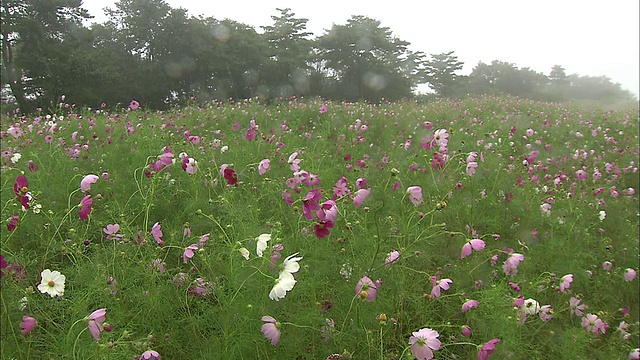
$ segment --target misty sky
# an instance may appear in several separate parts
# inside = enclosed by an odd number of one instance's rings
[[[432,1],[399,0],[380,2],[357,0],[325,0],[321,1],[271,0],[216,1],[202,0],[164,0],[173,8],[183,7],[193,16],[202,15],[222,19],[227,18],[253,26],[261,33],[260,26],[273,24],[270,15],[278,15],[276,8],[291,8],[296,17],[308,19],[307,30],[320,36],[334,24],[343,24],[353,15],[362,15],[377,19],[396,36],[411,43],[410,50],[432,54],[453,51],[465,65],[461,73],[469,74],[479,61],[490,63],[493,59],[510,62],[521,68],[525,66],[548,75],[552,65],[562,65],[568,74],[597,76],[604,75],[621,84],[623,88],[639,96],[640,60],[640,4],[638,0],[583,1],[563,0],[546,0],[528,1],[496,0],[480,1],[476,0]],[[92,21],[101,22],[106,19],[102,11],[103,7],[113,7],[115,0],[84,0],[83,5],[96,18]]]

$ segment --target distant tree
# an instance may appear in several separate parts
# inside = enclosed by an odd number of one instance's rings
[[[427,85],[440,96],[445,97],[450,96],[452,88],[458,84],[458,75],[455,73],[463,68],[464,63],[459,61],[457,57],[453,55],[453,50],[447,53],[431,54],[431,59],[424,62],[424,80],[429,84]]]
[[[568,78],[563,67],[559,65],[554,65],[551,70],[549,76],[550,84],[554,86],[559,88],[567,85],[568,83]]]
[[[411,52],[407,48],[409,43],[393,36],[388,27],[382,27],[380,21],[362,16],[352,16],[345,25],[335,25],[316,40],[316,66],[322,69],[325,76],[337,85],[333,87],[338,91],[332,95],[348,100],[364,99],[370,101],[378,101],[383,98],[388,99],[395,99],[410,96],[412,87],[416,84],[416,80],[412,75],[413,71],[410,59]]]
[[[89,17],[88,13],[80,7],[82,2],[75,0],[3,0],[0,4],[0,34],[2,46],[2,83],[8,85],[19,106],[23,112],[30,112],[37,106],[45,106],[61,95],[65,78],[61,73],[70,62],[73,44],[69,40],[76,31],[82,32],[82,20]]]
[[[312,42],[309,38],[312,34],[306,31],[307,19],[295,17],[290,8],[280,9],[275,9],[281,13],[277,16],[271,16],[274,25],[263,26],[264,32],[263,36],[268,45],[269,59],[263,68],[262,81],[272,89],[272,94],[276,96],[290,96],[294,94],[303,94],[309,92],[309,80],[310,68],[308,64],[312,50]]]
[[[635,96],[631,92],[622,89],[620,83],[613,83],[610,78],[603,76],[580,76],[577,74],[572,74],[567,77],[569,84],[564,93],[565,98],[570,99],[595,100],[600,101],[629,100],[635,99]]]
[[[514,64],[495,60],[490,64],[486,64],[481,62],[474,68],[469,76],[469,89],[471,93],[497,93],[510,94],[516,96],[535,97],[541,92],[548,81],[547,77],[543,74],[535,71],[528,68],[518,69]]]

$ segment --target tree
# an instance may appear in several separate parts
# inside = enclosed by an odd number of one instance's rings
[[[413,68],[408,60],[411,53],[407,48],[409,43],[401,40],[393,36],[389,28],[381,27],[380,21],[362,16],[352,16],[345,25],[334,25],[331,29],[317,39],[316,46],[316,62],[327,77],[336,83],[337,95],[347,100],[354,100],[363,99],[371,101],[378,101],[383,98],[388,99],[397,99],[411,95],[411,89],[417,83],[412,76]]]
[[[464,63],[459,61],[457,57],[453,55],[453,50],[447,53],[431,54],[432,59],[425,62],[423,71],[424,75],[424,80],[428,83],[429,87],[435,91],[440,96],[446,97],[450,95],[452,88],[457,85],[458,75],[455,73],[463,68]]]
[[[263,81],[272,89],[272,93],[278,96],[285,97],[298,93],[305,93],[309,91],[309,75],[310,69],[308,63],[312,49],[312,42],[308,37],[313,34],[305,31],[308,20],[303,18],[296,18],[289,8],[283,9],[278,9],[280,16],[271,16],[274,22],[272,26],[263,26],[264,32],[263,36],[268,46],[269,60],[263,69]]]
[[[37,106],[45,105],[61,95],[61,86],[64,79],[60,72],[69,63],[74,43],[70,39],[75,31],[82,31],[82,20],[89,17],[87,11],[81,8],[81,2],[76,0],[2,0],[0,5],[1,25],[0,33],[2,46],[2,84],[8,84],[22,112],[30,112]]]

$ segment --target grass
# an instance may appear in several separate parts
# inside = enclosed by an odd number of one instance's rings
[[[501,339],[492,356],[499,359],[598,359],[625,358],[639,346],[638,279],[624,281],[629,268],[638,271],[638,108],[604,110],[590,105],[541,103],[514,98],[483,97],[458,101],[402,102],[377,105],[294,99],[263,103],[253,100],[232,103],[196,104],[169,112],[124,109],[72,110],[63,106],[33,116],[2,116],[2,254],[9,267],[2,269],[1,359],[132,359],[151,349],[165,358],[280,359],[319,359],[335,354],[356,359],[411,359],[409,337],[423,327],[437,331],[441,345],[434,358],[476,358],[481,346],[491,339]],[[319,204],[333,198],[338,213],[327,236],[318,237],[318,209],[304,217],[305,197],[313,189],[320,190]],[[293,288],[276,302],[269,297],[284,259],[295,253],[302,257]],[[568,302],[573,296],[586,305],[584,313],[595,314],[609,326],[596,336],[582,327],[583,316],[572,315]],[[37,290],[43,269],[57,270],[66,277],[64,293],[54,298]],[[526,315],[513,302],[520,296],[551,307],[552,319],[545,321],[537,314]],[[87,315],[105,307],[107,328],[96,342],[87,329]],[[381,281],[375,301],[363,301],[355,287],[363,276]],[[288,187],[286,179],[295,179],[289,160],[294,151],[307,174],[317,174],[318,184],[310,185],[306,175],[298,174],[299,183]],[[261,331],[263,315],[275,317],[281,337],[274,347]],[[22,210],[13,186],[21,174],[27,178],[31,209]],[[502,265],[513,252],[524,255],[515,273],[506,274]],[[157,172],[148,167],[170,148],[174,162]],[[461,259],[462,246],[472,239],[483,239],[485,247]],[[433,277],[454,281],[439,297],[432,297]],[[80,220],[78,203],[88,194],[94,202],[87,220]],[[446,129],[449,141],[444,147],[428,141],[438,129]],[[272,235],[262,258],[255,253],[259,234]],[[20,332],[23,316],[33,317],[38,323],[27,335]],[[183,169],[180,153],[197,161],[197,171],[189,173]],[[422,188],[422,200],[414,206],[407,192],[409,185]],[[100,177],[84,194],[80,189],[80,181],[90,173]],[[238,183],[230,186],[222,168],[224,163],[237,174]],[[350,194],[334,196],[334,187],[343,176]],[[353,203],[359,187],[371,190],[361,206]],[[468,155],[477,152],[475,175],[467,172]],[[103,229],[117,223],[119,237],[112,241]],[[574,277],[567,291],[556,290],[567,273]],[[462,313],[461,306],[467,300],[478,300],[479,306]],[[160,225],[164,247],[155,240],[151,227]],[[258,171],[261,160],[270,159],[270,169],[263,175]],[[399,251],[399,260],[387,265],[385,260],[391,251]],[[183,261],[184,251],[193,244],[194,256]],[[469,338],[460,334],[464,325],[472,329]],[[12,231],[9,219],[15,215],[19,222]],[[448,156],[439,167],[433,160],[442,157]],[[583,169],[587,177],[582,181],[576,171]],[[283,192],[288,192],[293,204],[286,203]],[[549,213],[541,210],[542,204],[552,205]],[[240,249],[248,249],[249,259],[243,257]],[[209,233],[203,247],[199,239]]]

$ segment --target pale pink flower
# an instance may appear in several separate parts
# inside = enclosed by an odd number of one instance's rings
[[[261,331],[268,340],[270,340],[272,346],[276,346],[279,341],[281,334],[279,328],[279,323],[273,317],[269,316],[264,316],[260,319],[266,324],[262,324]]]
[[[152,227],[152,228],[151,232],[156,242],[162,247],[164,247],[165,243],[164,242],[161,238],[162,238],[163,234],[161,230],[161,226],[157,221]]]
[[[570,287],[570,285],[573,281],[573,274],[567,274],[561,278],[562,282],[558,288],[559,293],[560,292],[563,292]]]
[[[540,307],[540,310],[538,314],[540,318],[543,322],[547,322],[553,318],[553,310],[550,305],[545,305]]]
[[[140,360],[161,360],[161,355],[157,352],[153,350],[148,350],[144,352],[143,352],[141,356],[140,355]]]
[[[625,270],[624,277],[625,281],[629,282],[634,280],[636,276],[636,271],[632,268],[628,268]]]
[[[636,348],[636,349],[629,353],[628,359],[631,360],[636,360],[640,359],[640,348]]]
[[[377,296],[377,291],[381,283],[379,279],[375,284],[368,276],[363,276],[358,282],[355,288],[355,294],[368,302],[371,302],[375,300]]]
[[[97,343],[100,339],[100,334],[103,330],[102,324],[105,320],[106,308],[102,308],[95,311],[91,313],[88,317],[88,328],[91,334]]]
[[[479,304],[480,303],[476,300],[467,300],[462,306],[461,311],[464,312],[465,312],[471,309],[472,308],[477,308]]]
[[[80,184],[80,188],[82,192],[86,192],[90,190],[91,184],[92,184],[96,183],[99,178],[97,175],[90,174],[88,175],[87,175],[82,179]]]
[[[592,332],[595,338],[599,333],[605,333],[608,326],[608,324],[600,319],[599,319],[597,315],[593,314],[586,314],[582,319],[582,325],[587,331]]]
[[[434,299],[441,296],[441,289],[444,290],[449,290],[450,286],[453,282],[451,279],[445,279],[437,280],[437,276],[432,276],[431,279],[431,284],[433,288],[432,287],[431,295]]]
[[[385,260],[385,264],[387,268],[393,263],[399,259],[400,255],[400,253],[399,252],[394,250],[395,251],[390,252]]]
[[[261,160],[258,167],[258,171],[260,175],[264,175],[270,168],[270,160],[268,159],[264,159],[262,160]]]
[[[423,201],[422,187],[418,186],[411,186],[407,188],[407,193],[409,197],[409,200],[416,206],[420,205]]]
[[[353,201],[354,206],[357,207],[361,206],[369,195],[371,191],[370,189],[359,189],[355,194]]]
[[[491,354],[493,354],[494,351],[496,346],[500,341],[500,339],[496,338],[495,338],[482,345],[478,355],[478,360],[487,360]]]
[[[517,268],[520,262],[524,260],[524,255],[513,252],[511,253],[510,253],[507,259],[504,263],[503,268],[505,274],[513,276],[517,274]]]
[[[577,316],[582,316],[585,306],[584,304],[580,304],[581,302],[580,300],[574,297],[571,297],[569,302],[570,306],[571,314]]]
[[[472,254],[472,250],[479,251],[485,248],[486,244],[483,240],[477,239],[473,239],[463,245],[461,252],[461,259],[462,259]]]
[[[193,252],[199,249],[198,245],[194,244],[190,244],[187,248],[186,247],[183,253],[183,263],[186,264],[188,260],[189,259],[190,259],[196,254]]]
[[[602,263],[602,266],[604,270],[608,271],[612,269],[613,268],[613,264],[609,261],[606,261]]]
[[[429,328],[423,328],[416,332],[413,332],[412,335],[409,339],[409,343],[411,347],[411,351],[414,356],[419,360],[430,360],[434,358],[433,350],[439,350],[441,346],[441,342],[438,339],[439,335],[438,332]]]

